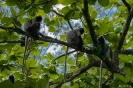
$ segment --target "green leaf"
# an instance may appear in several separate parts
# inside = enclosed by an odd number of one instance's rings
[[[44,75],[43,78],[38,80],[35,88],[49,88],[49,77],[46,75]]]
[[[38,49],[35,49],[30,53],[34,56],[36,56],[40,54],[40,50],[37,48]]]
[[[28,59],[27,61],[26,59],[26,68],[29,69],[31,67],[36,67],[36,61],[32,59]]]
[[[55,32],[55,28],[52,26],[50,26],[48,31],[51,32]]]
[[[50,2],[52,5],[56,5],[58,2],[58,0],[53,0]]]
[[[14,8],[12,7],[11,6],[10,10],[13,16],[16,15],[16,12]]]
[[[2,50],[6,49],[10,49],[14,47],[16,45],[12,43],[11,43],[9,44],[0,45],[0,49]]]
[[[65,14],[64,19],[69,20],[69,19],[73,18],[74,14],[74,10],[71,10]]]
[[[60,34],[60,39],[62,40],[66,40],[66,35],[62,34],[61,36]]]
[[[91,5],[95,5],[95,2],[98,0],[88,0],[88,3]]]
[[[1,21],[3,24],[7,23],[11,23],[12,21],[12,19],[8,17],[3,17],[1,20]]]
[[[92,18],[95,19],[97,16],[97,12],[93,10],[92,9],[90,13]]]
[[[67,5],[72,4],[74,2],[78,0],[63,0],[63,3],[60,4]]]
[[[49,25],[50,21],[50,19],[49,18],[45,18],[44,21],[46,24],[47,25]]]
[[[52,5],[50,4],[45,4],[43,7],[44,13],[49,13],[51,9]]]
[[[14,61],[18,60],[16,56],[14,55],[10,55],[12,56],[9,56],[8,60],[10,61]]]
[[[98,2],[101,6],[105,7],[109,5],[109,0],[98,0]]]
[[[76,61],[72,60],[72,58],[68,58],[68,59],[67,63],[73,65],[76,63],[74,62]],[[75,57],[75,59],[76,59],[76,58]]]
[[[51,60],[52,59],[54,58],[50,52],[47,54],[47,58]]]
[[[6,0],[6,4],[9,6],[13,6],[20,2],[19,0]]]
[[[67,5],[66,7],[65,7],[61,9],[61,13],[65,14],[71,10]]]
[[[50,44],[48,42],[44,42],[40,41],[39,43],[38,41],[38,44],[44,47],[46,47]]]
[[[13,83],[9,80],[5,80],[1,82],[0,83],[0,88],[13,88]]]
[[[119,28],[116,28],[115,33],[117,34],[121,32],[122,28],[121,27],[117,27]]]
[[[104,36],[109,42],[115,43],[119,40],[118,39],[117,33],[116,35],[113,31],[112,33],[110,33]]]

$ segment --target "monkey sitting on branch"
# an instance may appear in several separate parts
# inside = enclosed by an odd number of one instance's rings
[[[104,37],[103,36],[99,36],[97,39],[98,44],[101,46],[101,53],[100,53],[102,57],[101,59],[102,59],[101,62],[100,67],[100,71],[99,84],[99,88],[102,88],[102,67],[103,61],[102,60],[105,60],[106,57],[108,57],[106,56],[110,54],[111,57],[111,52],[110,48],[107,44]]]
[[[84,28],[80,28],[76,30],[69,31],[66,36],[67,43],[71,44],[79,48],[79,49],[83,49],[83,41],[81,37],[81,36],[84,32]],[[66,69],[67,55],[69,47],[67,46],[66,52],[65,61],[64,74],[64,81],[66,81]],[[76,65],[78,61],[78,52],[77,50],[77,54]]]
[[[31,35],[34,39],[38,39],[40,33],[39,30],[40,32],[40,27],[42,19],[42,17],[40,16],[36,16],[36,17],[27,21],[24,25],[24,30],[27,34]],[[25,47],[24,56],[22,62],[22,72],[24,75],[24,63],[25,65],[26,54],[28,50],[30,43],[30,41],[33,39],[27,36],[25,36]]]

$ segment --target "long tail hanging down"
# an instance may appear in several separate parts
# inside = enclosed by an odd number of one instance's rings
[[[64,83],[66,80],[66,72],[67,68],[66,70],[67,62],[67,56],[69,47],[67,47],[66,53],[65,60],[64,73]]]
[[[30,41],[28,36],[25,36],[25,48],[23,57],[22,64],[22,74],[24,74],[25,66],[25,61],[27,57],[26,56],[27,52],[29,48],[29,46],[31,42],[32,41]]]

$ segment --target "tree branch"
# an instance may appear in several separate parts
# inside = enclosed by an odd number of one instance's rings
[[[62,17],[63,17],[65,16],[59,13],[54,10],[50,10],[52,11],[58,15]],[[69,20],[67,20],[68,23],[71,29],[73,30],[73,28]]]
[[[61,57],[66,55],[64,54],[61,55],[54,59],[55,60],[59,59]],[[74,51],[71,51],[67,53],[68,55],[74,52],[76,52],[76,50],[72,50]]]
[[[40,36],[38,40],[42,40],[42,41],[56,43],[61,44],[72,48],[76,50],[77,51],[86,52],[84,53],[92,54],[92,51],[90,50],[84,49],[80,49],[77,47],[73,45],[67,43],[63,41],[58,40],[48,36],[45,36],[41,34],[40,33],[41,37]],[[19,28],[15,28],[11,27],[7,28],[7,27],[0,26],[0,28],[7,31],[16,32],[23,35],[28,36],[34,39],[34,37],[30,35],[29,35],[25,32],[23,31]]]
[[[78,76],[86,71],[90,68],[94,66],[95,63],[96,65],[96,62],[91,62],[93,63],[90,63],[87,65],[81,68],[74,72],[72,76],[70,76],[67,80],[66,78],[66,82],[68,82],[72,80]],[[53,88],[60,88],[61,87],[63,83],[66,83],[63,81],[59,83]]]
[[[124,0],[122,0],[122,1],[127,8],[129,12],[131,10],[131,6]]]
[[[129,55],[132,54],[133,56],[133,50],[122,50],[118,53],[123,54]]]
[[[115,63],[118,64],[119,63],[118,58],[118,54],[121,49],[122,46],[124,41],[125,37],[127,34],[130,24],[132,20],[133,15],[133,11],[130,11],[127,18],[125,26],[121,35],[120,34],[120,39],[119,39],[115,50],[113,56],[113,61],[117,62]]]
[[[97,44],[96,37],[94,30],[94,28],[92,24],[92,22],[90,18],[90,16],[88,10],[88,0],[84,0],[84,9],[82,10],[84,15],[84,17],[87,23],[87,27],[88,26],[91,37],[94,44]]]

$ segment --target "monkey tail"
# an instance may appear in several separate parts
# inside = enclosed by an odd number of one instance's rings
[[[29,49],[30,41],[28,40],[29,38],[27,35],[25,38],[25,48],[23,57],[22,64],[22,74],[24,74],[25,65],[25,61],[27,57],[26,56],[28,49]]]
[[[67,56],[69,47],[67,46],[65,58],[65,62],[64,71],[64,83],[66,80],[66,70],[67,60]]]
[[[99,84],[99,88],[102,88],[102,69],[103,61],[101,59],[100,67],[100,71]]]

